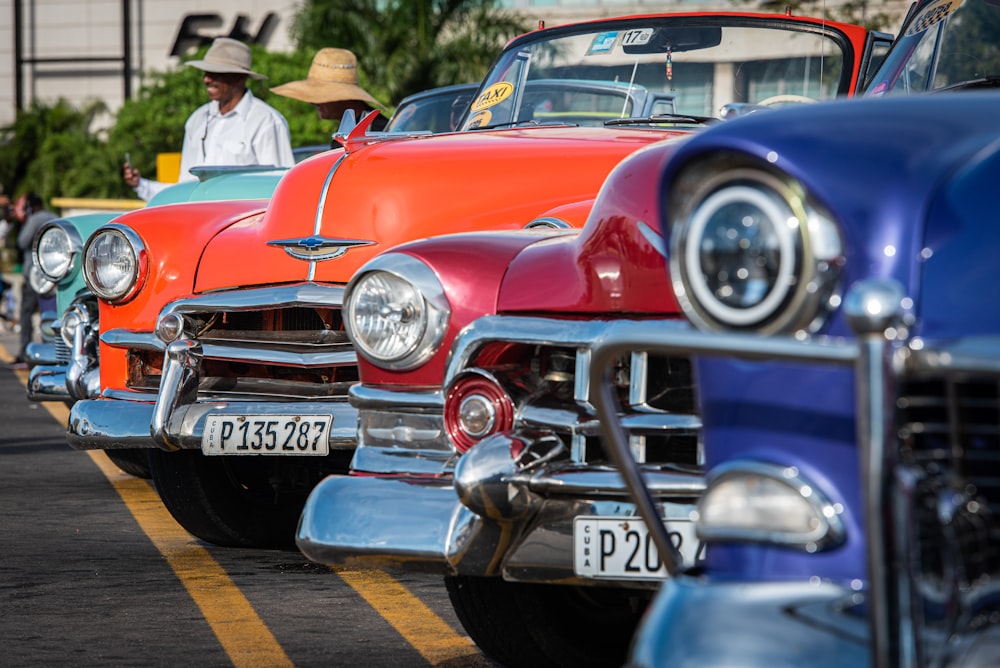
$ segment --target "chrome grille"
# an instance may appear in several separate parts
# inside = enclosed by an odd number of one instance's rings
[[[341,313],[343,287],[305,283],[289,286],[243,290],[227,293],[213,293],[172,303],[167,310],[184,317],[186,335],[200,344],[202,359],[198,386],[199,400],[228,399],[323,399],[346,398],[349,386],[358,381],[356,356],[343,328]],[[130,357],[133,386],[139,388],[158,387],[163,355],[162,349],[132,348]]]
[[[455,344],[447,375],[448,380],[465,370],[479,367],[501,380],[516,404],[517,428],[550,430],[566,441],[573,463],[592,465],[610,464],[601,442],[601,431],[594,406],[590,402],[590,350],[594,343],[612,331],[626,331],[638,321],[567,320],[511,316],[488,316],[475,321]],[[629,432],[631,448],[640,462],[697,472],[703,463],[699,440],[701,423],[694,399],[694,387],[690,359],[685,355],[651,355],[639,349],[617,362],[614,377],[619,400],[624,412],[621,420]],[[676,321],[664,320],[664,327],[673,327]]]
[[[54,344],[55,358],[59,364],[68,365],[72,359],[72,352],[60,336],[56,336],[54,339]]]

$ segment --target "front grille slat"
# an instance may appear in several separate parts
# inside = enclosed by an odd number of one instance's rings
[[[244,304],[237,310],[221,310],[208,299],[205,310],[199,310],[199,299],[185,302],[183,311],[186,322],[196,326],[196,338],[202,345],[201,377],[199,384],[199,401],[246,400],[346,399],[349,387],[358,380],[356,356],[344,329],[339,305],[331,306],[261,305],[258,309]],[[162,353],[135,351],[131,354],[131,387],[147,389],[158,387],[162,363]]]

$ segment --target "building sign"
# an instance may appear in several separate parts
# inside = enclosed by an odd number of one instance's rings
[[[206,13],[188,14],[183,17],[171,50],[169,56],[184,56],[210,44],[216,37],[229,37],[248,44],[267,45],[279,21],[278,15],[274,12],[268,12],[255,30],[251,29],[249,16],[238,14],[228,32],[218,30],[225,25],[224,17],[218,13]]]

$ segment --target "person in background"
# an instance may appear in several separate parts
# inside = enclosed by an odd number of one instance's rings
[[[314,56],[306,79],[286,83],[270,89],[272,93],[313,104],[316,108],[321,119],[340,120],[346,110],[353,110],[358,120],[375,110],[384,107],[376,99],[359,85],[357,59],[351,51],[339,48],[323,48]],[[374,120],[371,129],[377,131],[383,130],[388,120],[383,114]],[[340,147],[339,141],[333,140],[332,147]]]
[[[6,249],[8,237],[14,226],[14,219],[9,197],[4,191],[2,184],[0,184],[0,250]],[[0,276],[0,331],[9,327],[16,322],[14,309],[11,305],[12,285],[4,278]]]
[[[195,180],[190,171],[191,167],[207,165],[270,165],[285,167],[293,165],[294,161],[288,125],[281,113],[253,95],[246,85],[247,78],[261,80],[267,77],[251,70],[251,52],[248,46],[234,39],[221,37],[215,39],[202,60],[190,61],[185,64],[204,71],[203,81],[210,101],[193,112],[186,122],[180,167],[180,181]],[[137,196],[147,201],[169,184],[143,178],[138,170],[127,162],[123,166],[125,182],[136,190]]]
[[[14,368],[26,368],[26,352],[28,344],[32,342],[35,334],[33,315],[39,308],[39,296],[30,285],[29,276],[33,262],[32,246],[37,233],[44,223],[56,218],[55,214],[44,209],[42,199],[32,191],[20,196],[15,202],[12,209],[14,218],[21,225],[17,237],[17,245],[22,257],[22,277],[21,298],[19,311],[20,339],[19,351],[15,361]]]

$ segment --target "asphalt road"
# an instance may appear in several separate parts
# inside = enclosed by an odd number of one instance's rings
[[[148,482],[119,473],[102,454],[74,451],[64,443],[64,406],[29,402],[24,394],[25,371],[14,371],[9,364],[17,340],[9,333],[0,333],[0,617],[2,666],[414,666],[489,666],[458,625],[439,576],[375,571],[334,571],[309,561],[296,551],[239,550],[210,547],[185,533],[169,518]]]

